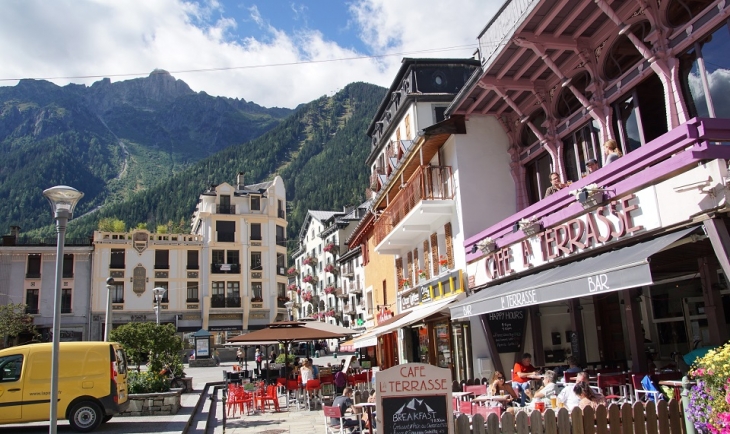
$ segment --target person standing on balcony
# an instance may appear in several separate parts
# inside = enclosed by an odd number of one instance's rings
[[[603,146],[604,147],[605,163],[606,165],[616,160],[622,156],[621,150],[620,150],[616,141],[612,139],[605,142]]]
[[[553,194],[566,187],[569,184],[562,183],[560,179],[560,175],[556,172],[552,172],[550,175],[551,186],[548,187],[545,192],[544,197],[547,197]]]

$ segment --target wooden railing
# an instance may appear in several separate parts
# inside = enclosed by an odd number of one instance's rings
[[[684,418],[677,401],[671,399],[669,402],[661,401],[656,406],[653,402],[618,405],[600,406],[595,410],[588,406],[582,411],[577,407],[570,413],[564,408],[555,413],[551,408],[542,413],[534,411],[529,415],[525,412],[503,413],[500,418],[495,414],[490,414],[485,421],[481,415],[475,415],[471,418],[463,413],[454,419],[454,434],[530,434],[534,433],[547,434],[561,434],[580,433],[584,434],[619,433],[683,434],[685,430]]]
[[[454,190],[451,166],[421,166],[417,170],[375,223],[374,227],[375,241],[376,245],[381,243],[385,238],[417,204],[424,200],[450,200],[454,198]]]

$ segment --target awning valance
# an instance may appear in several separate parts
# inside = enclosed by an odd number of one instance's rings
[[[697,228],[693,227],[669,234],[657,237],[653,239],[562,266],[555,267],[535,274],[486,288],[458,303],[450,307],[452,320],[499,311],[592,295],[642,286],[653,283],[649,263],[649,257],[667,247]]]

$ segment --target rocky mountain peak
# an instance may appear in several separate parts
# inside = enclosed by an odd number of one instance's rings
[[[146,77],[112,83],[110,79],[105,78],[92,84],[87,94],[88,102],[96,109],[103,112],[120,105],[130,105],[136,108],[153,110],[161,104],[167,104],[183,96],[196,94],[184,81],[176,79],[167,71],[160,69],[155,69]]]

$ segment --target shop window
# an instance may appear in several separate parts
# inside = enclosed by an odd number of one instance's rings
[[[613,125],[620,140],[623,153],[625,154],[637,149],[667,132],[666,108],[664,104],[664,88],[659,78],[655,75],[651,75],[613,105],[614,113]]]
[[[552,160],[550,156],[546,151],[542,155],[527,163],[525,167],[526,177],[526,185],[528,197],[531,204],[541,200],[545,191],[550,185],[550,173],[553,171]]]
[[[715,32],[699,41],[686,52],[679,56],[682,90],[690,112],[690,117],[711,117],[726,118],[730,117],[730,106],[727,102],[726,92],[730,79],[730,68],[722,65],[727,65],[726,57],[730,49],[730,29],[724,24]],[[704,63],[706,81],[703,81],[702,72],[699,63],[701,59]],[[706,98],[709,92],[710,98]]]
[[[526,121],[522,127],[520,139],[521,146],[528,147],[536,143],[538,140],[537,136],[530,127]],[[541,109],[533,113],[529,118],[529,122],[544,135],[547,133],[547,128],[543,126],[546,120],[546,113]]]
[[[561,118],[565,118],[583,108],[581,103],[570,88],[565,87],[561,89],[558,97],[556,107],[558,116]],[[587,72],[583,72],[573,77],[570,84],[580,93],[586,97],[589,100],[592,94],[590,92],[586,93],[586,87],[590,84],[591,78]]]
[[[606,53],[603,69],[604,76],[609,80],[614,80],[618,78],[635,66],[639,62],[644,60],[636,47],[626,35],[620,35],[614,42],[611,47]],[[648,48],[651,48],[645,40],[651,30],[651,25],[647,20],[633,24],[629,31],[636,36],[640,41],[644,41]]]
[[[667,6],[666,15],[667,23],[674,27],[682,26],[690,21],[714,2],[713,0],[670,0]]]
[[[563,139],[563,155],[564,165],[567,176],[567,180],[576,181],[587,175],[586,161],[595,157],[600,166],[601,160],[599,139],[600,129],[600,124],[594,120],[575,131]]]
[[[436,353],[437,358],[436,362],[438,367],[445,368],[451,368],[452,366],[451,341],[450,336],[449,323],[445,321],[443,322],[434,323],[433,330],[435,339],[434,340],[436,349]]]

